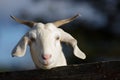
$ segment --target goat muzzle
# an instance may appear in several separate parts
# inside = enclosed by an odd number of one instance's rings
[[[47,54],[43,54],[42,57],[44,60],[49,60],[52,56],[53,55]]]

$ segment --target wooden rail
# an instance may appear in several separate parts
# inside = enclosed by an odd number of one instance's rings
[[[120,80],[120,61],[109,61],[105,62],[101,62],[89,63],[76,65],[72,65],[66,66],[55,68],[48,70],[41,70],[43,69],[35,70],[22,71],[6,72],[1,72],[0,75],[0,80]]]

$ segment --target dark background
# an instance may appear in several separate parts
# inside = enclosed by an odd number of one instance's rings
[[[31,20],[45,23],[67,18],[71,17],[79,13],[81,16],[74,21],[68,24],[61,26],[62,29],[69,33],[77,39],[79,47],[87,56],[88,57],[84,60],[79,60],[75,58],[71,59],[73,64],[80,63],[85,63],[101,61],[118,60],[120,60],[120,1],[118,0],[10,0],[12,1],[6,0],[0,0],[0,71],[22,70],[34,69],[35,68],[29,53],[29,48],[28,46],[27,52],[25,56],[20,58],[12,58],[11,55],[11,51],[20,39],[29,29],[27,26],[18,23],[12,20],[9,16],[12,15],[16,16],[22,19],[29,20]],[[63,50],[68,54],[70,56],[73,55],[68,53],[71,52],[71,47],[68,51],[66,44]]]

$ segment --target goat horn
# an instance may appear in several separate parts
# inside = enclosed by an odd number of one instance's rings
[[[31,28],[34,26],[35,22],[31,21],[22,20],[17,18],[13,16],[10,16],[11,18],[18,22],[22,24],[24,24],[30,27]]]
[[[57,27],[59,27],[72,21],[76,19],[79,15],[79,14],[76,15],[70,18],[66,19],[53,22],[53,24]]]

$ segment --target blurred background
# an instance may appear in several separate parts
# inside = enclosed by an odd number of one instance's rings
[[[11,52],[14,47],[23,35],[29,30],[30,30],[27,26],[20,24],[14,21],[10,18],[10,15],[13,15],[21,19],[27,20],[31,20],[45,23],[67,18],[71,17],[79,13],[82,15],[74,21],[68,24],[61,26],[62,29],[69,33],[77,39],[79,47],[87,56],[88,57],[84,60],[79,60],[75,58],[71,59],[73,64],[80,63],[86,63],[102,61],[116,60],[120,60],[120,0],[0,0],[0,72],[5,71],[21,70],[25,70],[34,69],[35,67],[31,58],[29,50],[29,46],[28,48],[25,56],[20,58],[15,57],[15,58],[11,57]],[[67,48],[70,48],[63,44],[63,51],[67,53],[68,56],[71,56],[73,54],[68,54],[72,52],[72,50]]]

